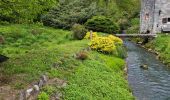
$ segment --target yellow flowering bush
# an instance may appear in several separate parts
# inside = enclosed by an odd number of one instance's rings
[[[101,52],[110,53],[114,53],[112,52],[116,51],[117,47],[116,49],[116,44],[121,44],[122,46],[123,42],[120,38],[119,38],[115,36],[111,35],[107,36],[98,36],[96,32],[94,32],[93,31],[92,36],[93,37],[89,45],[91,49],[96,50]],[[85,38],[86,39],[90,39],[90,32],[87,32]]]
[[[101,51],[102,52],[111,53],[116,50],[116,45],[115,47],[114,40],[113,42],[110,38],[106,37],[97,37],[93,39],[92,40],[90,43],[90,47],[94,50]]]
[[[98,37],[97,32],[92,32],[92,38],[94,38]],[[87,32],[85,37],[83,38],[87,39],[90,39],[90,32]]]
[[[123,44],[122,38],[121,40],[120,38],[113,35],[109,35],[108,37],[113,41],[116,43],[114,44]]]

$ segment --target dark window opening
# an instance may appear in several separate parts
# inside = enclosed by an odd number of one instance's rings
[[[168,19],[167,21],[167,18],[163,18],[162,21],[163,24],[167,23]]]
[[[170,18],[168,18],[168,22],[170,22]]]

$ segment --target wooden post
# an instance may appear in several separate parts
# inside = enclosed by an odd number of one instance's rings
[[[0,44],[3,44],[5,41],[4,37],[0,35]]]
[[[90,30],[90,40],[92,40],[93,36],[93,32],[94,31]]]

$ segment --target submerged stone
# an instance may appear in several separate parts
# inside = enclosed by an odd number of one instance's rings
[[[146,70],[148,69],[148,65],[146,64],[142,65],[139,67]]]

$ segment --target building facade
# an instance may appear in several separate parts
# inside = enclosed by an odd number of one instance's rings
[[[143,33],[147,33],[145,32],[150,31],[150,33],[168,32],[170,32],[170,0],[141,0],[141,7],[140,18],[141,16],[140,21],[140,32]]]

